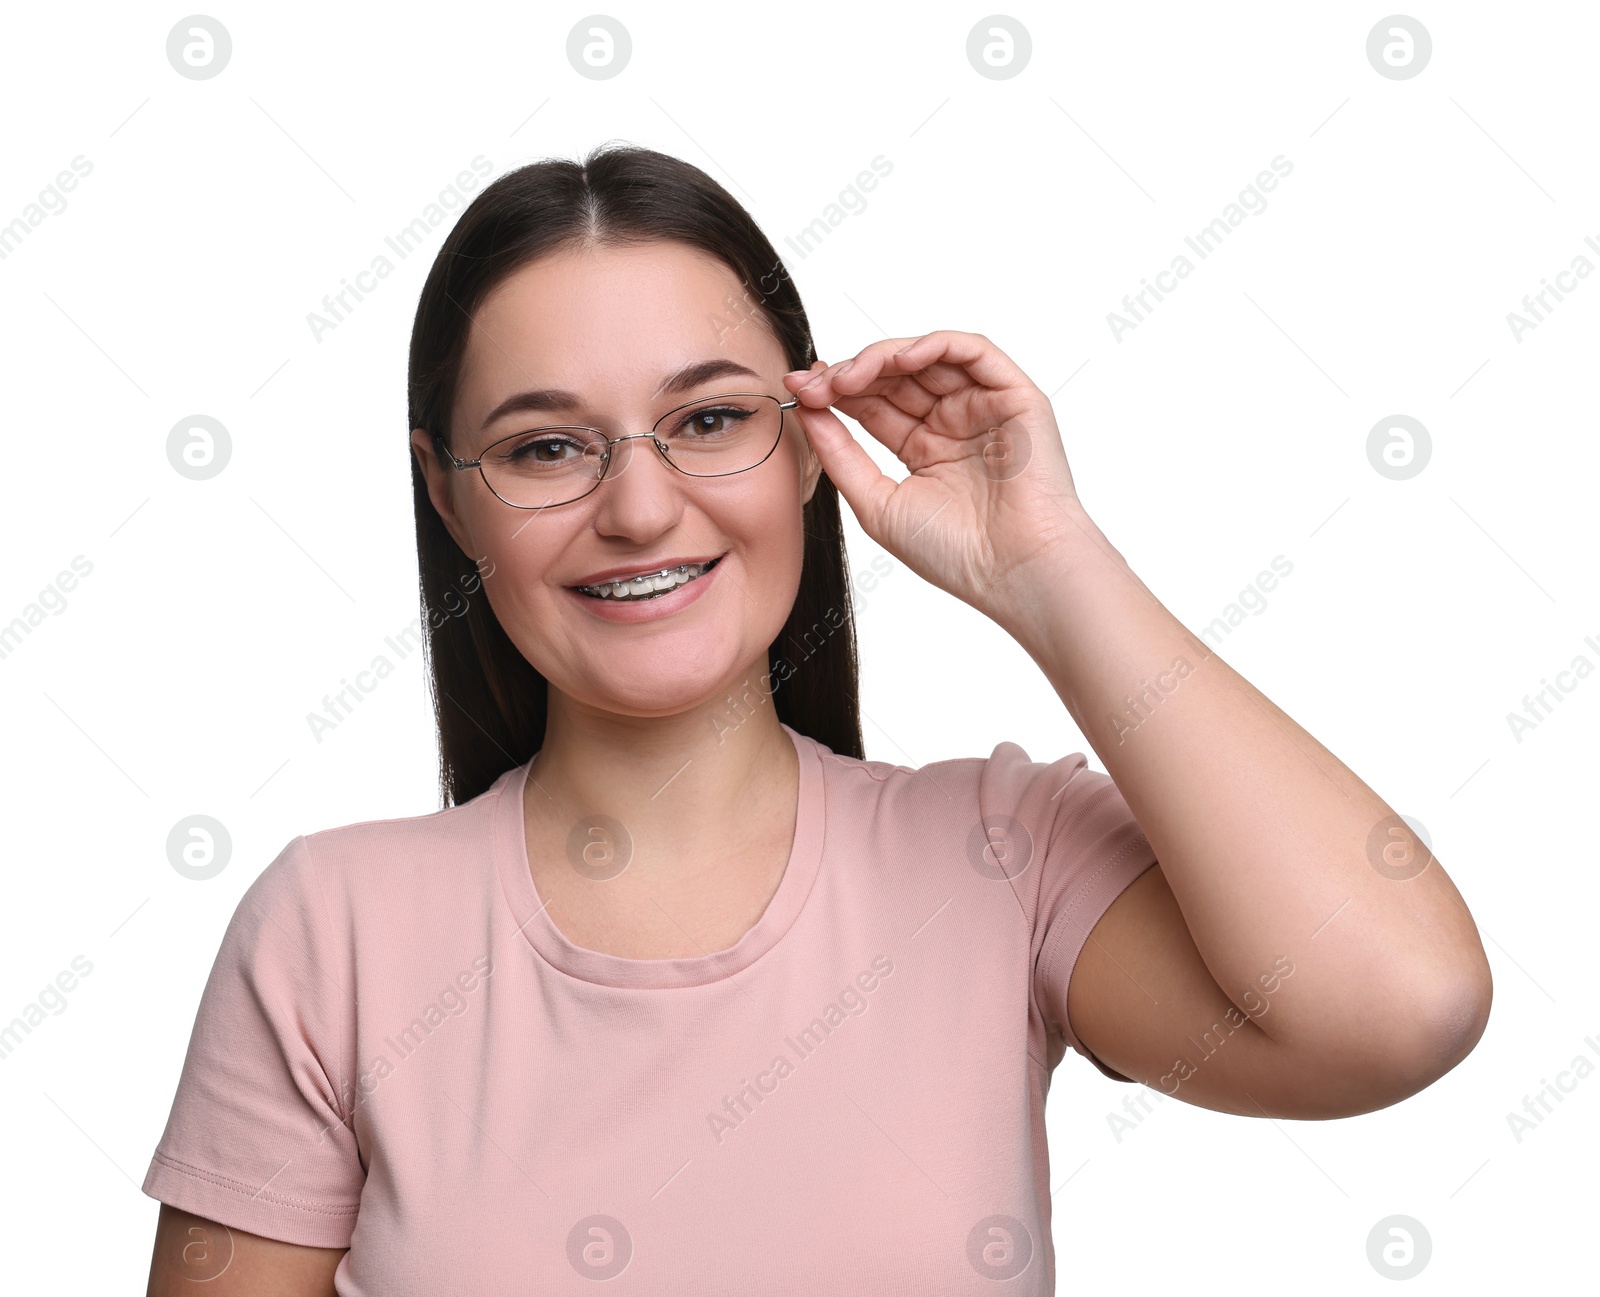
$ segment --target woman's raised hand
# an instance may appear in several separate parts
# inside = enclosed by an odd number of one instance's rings
[[[802,402],[796,411],[821,464],[870,537],[927,580],[1001,622],[1028,596],[1030,570],[1044,571],[1083,538],[1089,525],[1077,495],[1049,399],[984,335],[942,329],[916,338],[885,339],[865,347],[854,358],[822,369],[790,372],[783,382]],[[898,482],[883,474],[829,406],[853,418],[905,465],[910,475]]]

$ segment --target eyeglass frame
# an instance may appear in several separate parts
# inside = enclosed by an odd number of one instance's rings
[[[784,413],[799,406],[798,396],[783,402],[769,393],[747,392],[731,392],[697,398],[667,411],[653,425],[649,433],[628,434],[615,438],[607,438],[603,429],[585,425],[547,425],[509,434],[491,443],[474,459],[460,459],[446,445],[442,434],[436,432],[432,435],[436,446],[452,468],[463,471],[477,466],[486,487],[497,499],[513,508],[535,511],[574,503],[592,493],[605,479],[613,459],[612,448],[621,441],[648,437],[668,465],[686,476],[707,477],[729,476],[750,471],[766,461],[780,444],[784,427]],[[655,434],[661,424],[683,409],[734,396],[761,397],[777,404],[780,418],[777,438],[762,459],[746,468],[718,474],[695,474],[673,462],[666,447]],[[495,490],[483,469],[483,458],[490,450],[506,441],[536,433],[568,430],[594,432],[606,441],[601,469],[592,486],[572,499],[545,505],[518,505],[508,501]]]

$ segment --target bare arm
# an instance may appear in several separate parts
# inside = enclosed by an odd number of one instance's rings
[[[161,1204],[146,1297],[320,1297],[335,1297],[334,1272],[347,1249],[301,1246],[259,1236]]]
[[[1434,1053],[1397,1051],[1385,1036],[1318,1049],[1316,1037],[1288,1049],[1270,1034],[1277,1012],[1291,999],[1301,967],[1288,955],[1267,967],[1237,997],[1252,1010],[1244,1014],[1210,974],[1159,863],[1135,880],[1110,906],[1092,930],[1071,974],[1067,1000],[1069,1024],[1088,1052],[1123,1075],[1190,1104],[1232,1114],[1314,1120],[1352,1116],[1394,1104],[1423,1089],[1472,1050],[1487,1021],[1480,1015],[1461,1033],[1447,1033],[1453,1045]]]
[[[1372,789],[1181,625],[1141,582],[1086,514],[1073,510],[1058,554],[1030,576],[1032,594],[1008,626],[1043,669],[1137,817],[1160,862],[1113,903],[1083,950],[1069,988],[1069,1016],[1086,1048],[1123,1074],[1199,1105],[1236,1113],[1327,1118],[1372,1111],[1418,1092],[1460,1062],[1484,1032],[1492,995],[1491,973],[1472,916],[1441,865]]]
[[[1124,797],[1160,863],[1110,906],[1070,979],[1069,1010],[1085,1048],[1127,1077],[1183,1080],[1182,1098],[1230,1112],[1317,1111],[1324,1117],[1372,1111],[1425,1087],[1462,1060],[1482,1034],[1492,1002],[1492,973],[1474,922],[1452,880],[1400,816],[1338,758],[1193,635],[1156,599],[1081,506],[1049,398],[985,335],[942,330],[916,338],[886,338],[821,371],[785,375],[810,446],[870,537],[919,574],[986,615],[1014,637],[1041,668]],[[828,406],[854,418],[912,472],[900,482],[883,473]],[[1404,744],[1407,723],[1385,718],[1385,739]]]

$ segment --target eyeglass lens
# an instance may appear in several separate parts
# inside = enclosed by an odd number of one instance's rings
[[[671,412],[654,428],[654,437],[663,444],[671,465],[692,476],[720,476],[752,469],[770,455],[781,433],[782,411],[777,399],[760,393],[711,396]],[[607,437],[595,428],[547,427],[525,431],[494,443],[481,455],[481,468],[488,486],[505,502],[524,509],[546,507],[579,498],[593,488],[605,469],[609,450]]]

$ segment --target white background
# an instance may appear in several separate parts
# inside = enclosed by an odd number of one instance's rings
[[[1477,918],[1496,977],[1493,1019],[1474,1054],[1428,1090],[1386,1111],[1329,1123],[1245,1119],[1156,1099],[1138,1128],[1115,1135],[1108,1116],[1130,1092],[1069,1053],[1048,1104],[1061,1287],[1122,1282],[1137,1291],[1387,1291],[1365,1242],[1383,1217],[1411,1215],[1433,1239],[1416,1291],[1575,1290],[1590,1282],[1600,1079],[1586,1078],[1520,1142],[1506,1116],[1600,1037],[1594,955],[1594,675],[1518,743],[1506,717],[1577,657],[1600,663],[1592,539],[1598,274],[1518,338],[1506,317],[1599,237],[1595,8],[1583,4],[1411,9],[1433,36],[1432,61],[1410,80],[1381,77],[1365,54],[1382,6],[1019,6],[1032,61],[1010,80],[980,77],[965,52],[983,7],[848,3],[765,10],[742,5],[612,7],[634,42],[631,64],[609,81],[578,76],[565,45],[585,8],[283,4],[208,9],[232,34],[231,63],[208,81],[178,76],[164,50],[182,10],[135,3],[76,12],[14,6],[5,17],[0,224],[14,219],[80,154],[93,171],[0,262],[8,445],[0,625],[20,615],[78,554],[93,572],[0,660],[8,801],[0,1023],[82,954],[94,970],[0,1065],[8,1290],[137,1291],[144,1282],[158,1205],[137,1189],[166,1118],[204,979],[239,895],[292,836],[339,824],[437,810],[435,741],[419,652],[319,744],[305,718],[418,615],[405,399],[405,358],[417,292],[446,227],[320,341],[306,318],[481,153],[496,173],[617,138],[681,155],[729,186],[784,254],[829,361],[882,337],[953,328],[987,333],[1051,396],[1084,503],[1136,571],[1188,628],[1208,625],[1280,554],[1294,569],[1217,648],[1428,836]],[[867,756],[913,766],[1017,741],[1038,761],[1089,748],[1035,664],[993,624],[897,564],[860,608]],[[1281,154],[1294,171],[1194,274],[1120,341],[1106,317]],[[206,883],[181,878],[165,857],[168,830],[195,812],[217,817],[233,835],[232,863]],[[197,412],[222,421],[234,449],[223,474],[195,483],[167,464],[168,431]],[[1368,431],[1397,412],[1422,421],[1433,441],[1425,471],[1392,481],[1367,461]],[[808,256],[786,245],[881,154],[893,172]],[[847,516],[855,569],[880,553]]]

